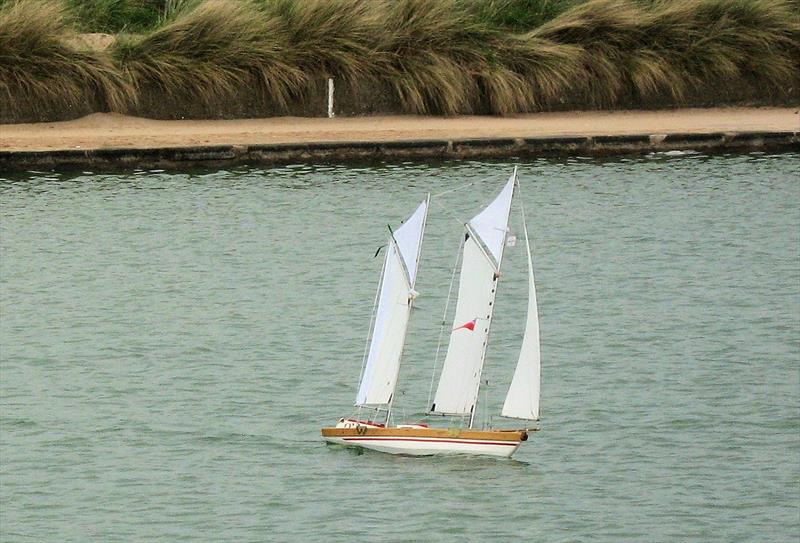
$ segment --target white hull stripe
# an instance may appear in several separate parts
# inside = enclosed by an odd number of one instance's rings
[[[343,441],[366,442],[380,441],[403,442],[443,443],[451,443],[475,445],[489,445],[514,446],[518,446],[520,442],[510,441],[512,442],[504,441],[500,442],[496,441],[463,440],[453,439],[423,438],[406,438],[384,437],[342,437]]]

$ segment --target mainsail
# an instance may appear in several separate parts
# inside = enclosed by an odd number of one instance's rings
[[[536,293],[530,245],[527,230],[523,216],[523,224],[527,252],[529,293],[526,326],[520,354],[513,378],[501,414],[506,417],[535,420],[539,420],[540,382],[541,371],[539,325]]]
[[[463,415],[472,414],[477,400],[481,373],[485,355],[497,284],[506,237],[511,204],[516,176],[516,169],[500,194],[481,212],[465,225],[466,230],[456,310],[447,353],[431,411],[451,415]]]
[[[356,406],[379,407],[389,405],[394,394],[414,293],[414,287],[423,233],[429,205],[429,200],[424,200],[410,218],[390,234],[379,291],[378,300],[368,353],[356,399]]]

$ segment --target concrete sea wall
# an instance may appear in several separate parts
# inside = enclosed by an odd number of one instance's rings
[[[336,162],[356,160],[429,159],[452,159],[498,157],[525,157],[551,155],[597,155],[692,150],[712,152],[728,150],[743,152],[758,150],[771,151],[800,150],[800,130],[776,132],[729,132],[649,134],[590,136],[434,140],[333,142],[290,144],[220,145],[150,148],[78,149],[39,151],[0,151],[0,171],[19,171],[35,168],[89,168],[97,170],[116,170],[128,168],[155,168],[178,169],[192,166],[227,167],[238,165],[268,165],[301,162]]]

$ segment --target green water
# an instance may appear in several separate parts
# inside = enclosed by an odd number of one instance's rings
[[[590,159],[306,166],[179,174],[146,170],[117,175],[37,173],[2,177],[0,329],[0,541],[30,541],[797,541],[800,523],[800,154],[716,156],[664,154],[602,161]],[[534,249],[541,318],[543,377],[541,430],[509,461],[474,458],[407,458],[328,447],[319,438],[319,428],[351,413],[381,261],[372,256],[385,237],[387,223],[398,224],[426,194],[457,189],[434,200],[427,229],[397,407],[409,418],[426,406],[441,315],[460,234],[459,220],[468,219],[498,190],[517,163]],[[523,246],[508,249],[489,349],[479,421],[497,414],[512,373],[525,313]]]

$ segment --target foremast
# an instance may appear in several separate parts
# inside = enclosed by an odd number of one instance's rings
[[[423,236],[430,200],[429,195],[401,226],[390,232],[371,330],[355,404],[358,407],[387,408],[387,421],[394,398],[412,305],[417,293],[414,289]]]

